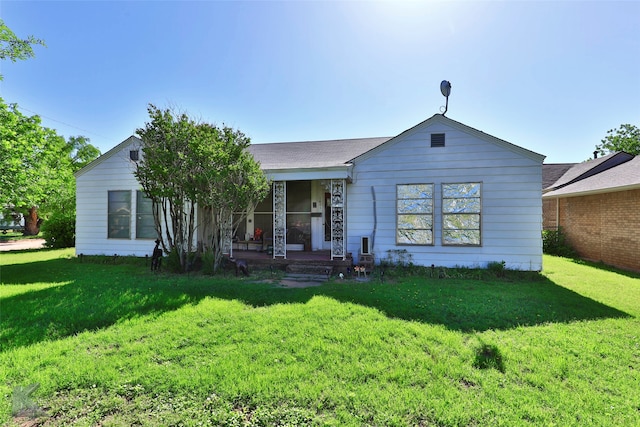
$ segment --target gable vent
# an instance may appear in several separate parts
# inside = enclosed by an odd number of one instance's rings
[[[431,147],[445,147],[445,134],[443,133],[440,133],[436,134],[431,134]]]
[[[131,150],[130,153],[130,160],[134,161],[138,161],[139,159],[139,151],[137,150]]]

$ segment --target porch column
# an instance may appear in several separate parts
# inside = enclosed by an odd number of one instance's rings
[[[232,234],[232,225],[233,221],[232,215],[222,224],[222,234],[223,234],[221,239],[222,243],[222,254],[229,254],[230,257],[233,257],[232,248],[233,248],[232,241],[233,237]]]
[[[277,181],[273,183],[273,258],[280,257],[284,257],[286,260],[286,181]]]
[[[346,180],[342,179],[331,179],[331,259],[340,258],[343,260],[346,258],[346,228],[345,219],[346,197]]]

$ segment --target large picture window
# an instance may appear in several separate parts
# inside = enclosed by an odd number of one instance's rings
[[[136,200],[136,238],[147,239],[154,239],[158,237],[155,228],[153,213],[153,207],[151,199],[147,197],[142,191],[137,191]]]
[[[130,238],[131,216],[131,191],[108,191],[108,238]]]
[[[396,238],[397,244],[414,245],[433,245],[433,184],[403,184],[397,186],[397,227]]]
[[[443,245],[470,245],[477,246],[481,245],[481,183],[458,183],[454,184],[442,184],[442,203],[443,225],[442,235]]]

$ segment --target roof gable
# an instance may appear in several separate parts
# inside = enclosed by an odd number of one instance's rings
[[[441,114],[436,114],[428,119],[408,129],[394,137],[358,157],[357,160],[362,160],[370,157],[374,155],[378,152],[394,144],[413,133],[436,124],[441,124],[458,130],[511,151],[540,163],[544,160],[545,156],[498,138],[446,117]]]
[[[131,136],[122,142],[114,147],[91,162],[81,169],[77,171],[74,175],[78,177],[86,173],[100,164],[123,150],[128,146],[133,146],[140,147],[142,144],[142,140],[134,136]]]

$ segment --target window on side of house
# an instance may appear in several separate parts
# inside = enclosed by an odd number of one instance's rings
[[[453,184],[442,184],[442,219],[443,223],[442,236],[442,241],[443,245],[456,245],[481,246],[481,197],[482,187],[481,183],[453,183]]]
[[[129,239],[131,236],[130,227],[131,229],[131,191],[125,190],[127,191],[108,191],[108,238],[118,238]]]
[[[397,219],[396,236],[396,243],[399,245],[433,245],[433,196],[434,184],[400,184],[396,186],[397,192],[397,202],[396,215]]]
[[[154,239],[158,237],[155,228],[155,224],[153,214],[153,207],[152,200],[146,196],[143,191],[138,190],[136,196],[136,238],[141,239]]]

